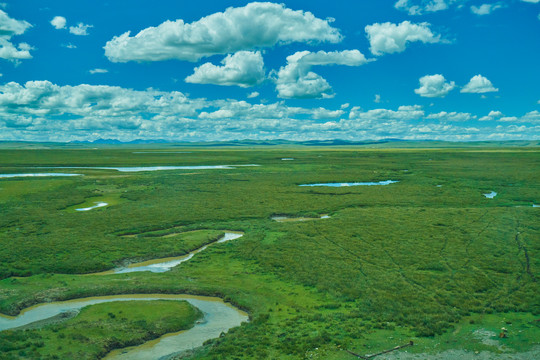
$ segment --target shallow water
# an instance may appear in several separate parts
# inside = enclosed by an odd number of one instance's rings
[[[108,205],[108,203],[104,202],[97,202],[96,205],[90,207],[84,208],[80,208],[74,209],[77,211],[88,211],[96,208],[103,207]]]
[[[282,161],[289,161],[296,160],[294,158],[281,158]]]
[[[278,216],[272,216],[271,219],[278,222],[293,222],[310,221],[322,219],[327,219],[331,217],[328,215],[322,215],[319,217],[298,217]]]
[[[156,259],[132,264],[126,267],[116,269],[96,274],[97,275],[101,275],[118,274],[136,272],[149,271],[155,273],[160,273],[168,271],[178,265],[191,259],[196,254],[205,250],[209,246],[216,243],[221,243],[239,238],[244,235],[241,233],[226,232],[222,238],[213,243],[201,247],[185,255],[177,257],[172,257],[160,259]]]
[[[214,338],[234,327],[238,326],[243,322],[249,321],[247,314],[224,302],[220,298],[184,295],[166,295],[156,294],[144,295],[127,295],[86,298],[38,305],[25,310],[17,317],[9,317],[0,315],[0,331],[21,326],[52,317],[65,312],[76,311],[86,306],[101,303],[120,301],[155,300],[169,299],[174,300],[185,300],[202,311],[204,315],[204,319],[188,330],[177,333],[165,335],[161,338],[140,346],[129,348],[129,353],[125,348],[113,352],[105,358],[110,359],[156,359],[163,356],[201,346],[206,340]]]
[[[26,177],[49,177],[54,176],[67,177],[78,176],[82,176],[82,174],[61,173],[20,173],[16,174],[0,174],[0,178],[5,178]]]
[[[387,185],[395,183],[399,182],[398,181],[388,180],[384,181],[374,182],[360,182],[338,183],[327,183],[305,184],[298,185],[301,186],[313,187],[317,186],[338,187],[359,186],[370,186]]]
[[[483,194],[485,197],[490,199],[494,198],[497,194],[497,192],[491,191],[492,192]]]
[[[536,208],[540,207],[540,205],[533,204],[532,207]]]
[[[48,167],[46,168],[65,169],[86,169],[109,170],[116,170],[122,172],[131,172],[152,171],[175,170],[195,170],[218,169],[234,169],[238,167],[246,167],[261,166],[256,164],[248,164],[244,165],[210,165],[188,166],[153,166],[131,167]]]

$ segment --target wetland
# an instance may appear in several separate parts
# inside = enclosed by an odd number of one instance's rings
[[[212,359],[351,359],[346,349],[363,355],[376,353],[413,340],[415,345],[392,356],[415,358],[451,358],[452,354],[485,358],[533,358],[540,355],[539,295],[540,233],[540,210],[533,205],[540,203],[540,157],[538,148],[472,151],[464,149],[438,149],[288,148],[224,149],[162,148],[158,158],[144,147],[99,149],[90,153],[67,149],[31,150],[0,150],[0,174],[22,174],[38,167],[72,168],[84,176],[5,177],[0,181],[0,313],[20,319],[43,306],[72,302],[82,304],[88,298],[130,301],[107,301],[69,310],[46,322],[27,321],[25,327],[0,331],[0,358],[12,359],[101,358],[107,354],[135,358],[127,347],[146,343],[137,352],[178,335],[180,330],[203,331],[211,316],[205,305],[189,300],[208,296],[234,313],[235,320],[205,341],[189,341],[190,347],[162,345],[173,358]],[[198,167],[224,164],[260,164],[193,172]],[[479,190],[497,189],[497,195],[487,200]],[[119,171],[118,168],[149,169],[164,168],[169,171]],[[128,332],[117,326],[118,318],[130,327]],[[506,339],[497,337],[503,326],[508,330]],[[158,304],[163,314],[148,310]],[[175,156],[180,151],[190,152],[184,157]],[[81,211],[101,203],[109,205]],[[88,335],[80,329],[92,325]],[[88,344],[102,344],[89,351]],[[108,336],[100,327],[112,330]]]

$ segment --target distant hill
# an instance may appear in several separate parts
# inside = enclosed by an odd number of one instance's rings
[[[0,149],[33,149],[66,148],[78,149],[87,148],[115,148],[119,147],[132,148],[156,148],[199,147],[256,147],[260,146],[287,147],[346,147],[381,148],[475,148],[498,147],[518,147],[522,148],[533,147],[540,147],[540,140],[483,141],[465,142],[456,142],[433,140],[407,140],[388,138],[390,139],[353,141],[337,139],[327,140],[316,140],[294,141],[280,139],[256,140],[247,139],[243,140],[200,142],[175,142],[162,139],[152,140],[146,140],[140,139],[124,142],[117,139],[98,139],[93,141],[49,142],[0,141]]]

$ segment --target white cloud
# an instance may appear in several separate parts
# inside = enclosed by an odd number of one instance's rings
[[[540,125],[540,112],[536,110],[535,110],[525,114],[520,120],[521,122],[525,122],[532,123]]]
[[[376,94],[374,100],[375,103],[380,103],[381,101],[381,96],[378,94]]]
[[[474,76],[470,79],[469,83],[464,86],[461,90],[462,93],[479,93],[496,92],[500,89],[495,88],[491,82],[491,81],[479,74]]]
[[[375,109],[366,111],[362,111],[359,107],[354,107],[350,110],[349,119],[363,120],[370,122],[375,121],[379,122],[386,121],[398,121],[419,120],[424,117],[425,114],[421,106],[417,105],[411,106],[400,106],[397,111],[386,109]]]
[[[312,66],[336,65],[359,66],[369,62],[362,53],[357,50],[345,50],[332,52],[318,51],[320,52],[301,51],[287,57],[287,65],[281,68],[277,73],[276,83],[276,89],[280,98],[330,98],[334,96],[332,89],[326,80],[319,75],[311,71]]]
[[[407,11],[411,15],[421,15],[425,13],[431,12],[435,12],[448,9],[452,4],[464,2],[467,0],[399,0],[395,3],[394,7],[399,10]]]
[[[341,105],[340,108],[341,110],[342,108],[342,110],[347,108],[351,105],[349,103],[345,103]]]
[[[312,118],[315,119],[333,119],[341,117],[345,112],[344,110],[330,110],[320,107],[315,109],[314,109],[312,113]]]
[[[518,117],[512,116],[508,117],[502,117],[497,120],[500,122],[518,122]]]
[[[7,59],[16,62],[23,59],[32,59],[30,52],[33,48],[26,43],[20,43],[16,45],[11,42],[11,37],[24,34],[26,30],[33,26],[31,24],[23,20],[17,20],[9,17],[7,13],[0,9],[0,58]]]
[[[536,3],[534,4],[539,3],[540,3],[540,0],[521,0],[521,1],[531,3]]]
[[[415,24],[408,21],[404,21],[397,25],[389,22],[383,23],[377,23],[364,27],[370,44],[370,50],[373,54],[378,56],[389,53],[403,52],[406,48],[408,43],[413,42],[420,41],[424,43],[436,43],[442,41],[440,35],[434,34],[430,29],[430,24],[426,22]]]
[[[70,43],[66,44],[62,45],[62,46],[67,48],[70,49],[76,49],[77,47],[76,45]]]
[[[459,122],[468,121],[476,119],[476,116],[473,115],[469,113],[451,112],[450,112],[443,111],[438,113],[430,114],[426,117],[426,119],[430,119],[442,121],[447,122]]]
[[[483,4],[479,6],[471,6],[471,12],[475,14],[480,16],[483,15],[487,15],[491,13],[495,10],[502,8],[505,6],[503,3],[498,2],[498,3],[487,4]]]
[[[489,114],[480,118],[479,117],[479,121],[489,121],[497,119],[502,117],[505,115],[500,111],[493,111],[493,110],[489,112]]]
[[[228,56],[221,62],[224,66],[217,66],[210,63],[206,63],[194,69],[194,73],[184,80],[189,83],[208,84],[223,85],[230,86],[234,85],[242,87],[250,87],[261,83],[265,78],[264,62],[260,52],[240,51],[234,54]]]
[[[490,111],[488,115],[488,116],[493,117],[500,117],[505,115],[502,112],[498,111]]]
[[[85,36],[89,35],[88,30],[88,29],[93,27],[93,25],[84,24],[81,22],[79,22],[76,27],[70,26],[69,28],[69,32],[72,34],[80,36]]]
[[[98,68],[94,69],[88,71],[92,74],[99,74],[108,73],[108,70],[106,69],[105,69]]]
[[[420,88],[414,90],[415,93],[423,97],[445,97],[449,92],[455,88],[455,81],[447,82],[443,75],[439,74],[429,75],[424,76],[419,79]]]
[[[66,25],[66,18],[61,16],[55,16],[50,22],[50,23],[54,28],[59,29],[64,29]]]
[[[0,140],[62,141],[75,140],[94,140],[98,138],[114,138],[126,141],[137,139],[165,139],[177,141],[227,140],[234,139],[286,139],[297,140],[320,139],[344,139],[348,140],[389,138],[447,140],[479,140],[540,139],[540,111],[531,111],[523,116],[500,116],[501,120],[496,127],[485,123],[480,127],[474,126],[475,115],[450,111],[431,114],[425,112],[419,105],[401,106],[396,110],[380,108],[365,111],[355,105],[347,112],[344,105],[339,109],[292,107],[286,105],[283,101],[271,104],[251,104],[246,101],[191,98],[181,93],[152,90],[139,91],[113,86],[86,85],[68,86],[59,86],[47,81],[30,81],[23,85],[13,82],[0,85]],[[501,115],[496,110],[491,115]]]
[[[260,95],[259,92],[255,91],[247,95],[247,98],[255,98],[259,96]]]
[[[167,21],[156,27],[150,27],[141,31],[135,36],[130,36],[130,31],[115,37],[104,45],[105,54],[112,62],[143,61],[158,61],[172,59],[195,61],[212,55],[232,53],[243,50],[248,50],[295,42],[327,42],[336,43],[343,40],[339,30],[330,26],[331,19],[324,20],[317,18],[310,12],[296,11],[286,8],[285,5],[266,2],[252,2],[243,7],[229,8],[224,11],[212,14],[192,23],[185,23],[181,19],[174,21]]]

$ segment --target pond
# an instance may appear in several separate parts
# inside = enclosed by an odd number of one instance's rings
[[[195,170],[218,169],[235,169],[239,167],[250,167],[261,166],[256,164],[247,164],[243,165],[208,165],[186,166],[150,166],[128,167],[48,167],[46,168],[63,169],[85,169],[108,170],[115,170],[121,172],[132,172],[153,171],[176,170]]]
[[[491,191],[492,192],[483,194],[485,197],[490,199],[494,198],[497,194],[497,192]]]
[[[323,186],[330,187],[339,187],[360,186],[372,186],[387,185],[399,182],[400,181],[386,180],[385,181],[373,182],[354,182],[332,183],[324,183],[306,184],[302,184],[298,186],[313,187]]]
[[[97,202],[96,205],[89,207],[84,208],[80,208],[74,209],[77,211],[88,211],[97,208],[103,207],[109,205],[108,203],[104,202]]]
[[[27,177],[51,177],[56,176],[63,177],[82,176],[82,174],[64,173],[16,173],[14,174],[0,174],[0,178],[6,178]]]

